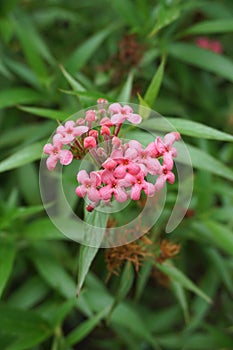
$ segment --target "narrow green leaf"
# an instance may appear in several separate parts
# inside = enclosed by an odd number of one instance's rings
[[[49,290],[48,286],[45,283],[39,276],[33,276],[28,279],[20,286],[15,290],[13,292],[8,300],[9,305],[13,307],[16,307],[22,309],[29,309],[43,300],[47,294]]]
[[[180,60],[186,63],[216,74],[232,82],[233,82],[233,61],[226,57],[201,48],[191,44],[183,43],[177,43],[169,46],[168,52],[171,56]]]
[[[63,266],[51,256],[37,249],[31,253],[31,258],[36,267],[40,274],[48,284],[58,291],[59,293],[67,298],[72,299],[75,297],[75,284],[73,280],[63,267]]]
[[[217,223],[214,221],[205,221],[204,223],[207,228],[209,229],[209,233],[211,237],[218,246],[226,252],[231,255],[233,255],[233,234],[231,230],[229,229],[224,225]]]
[[[129,102],[132,90],[133,78],[133,72],[129,73],[128,77],[120,92],[120,93],[117,98],[118,101],[123,102]]]
[[[96,246],[92,246],[82,245],[80,246],[79,257],[78,280],[77,290],[77,294],[78,296],[80,292],[83,285],[88,272],[93,261],[99,249],[98,245]],[[102,227],[102,228],[106,227],[108,216],[103,213],[94,211],[94,212],[90,213],[86,212],[86,222],[91,225],[86,228],[87,232],[87,234],[90,238],[90,240],[92,236],[97,234],[95,225],[98,227]],[[97,237],[99,246],[100,246],[102,240],[101,238],[103,237]],[[101,233],[103,236],[104,232],[104,231]],[[100,231],[99,234],[100,235]]]
[[[63,121],[67,119],[69,115],[69,113],[61,111],[48,109],[41,108],[35,107],[28,107],[19,105],[18,108],[23,111],[24,111],[33,115],[37,115],[38,116],[55,120],[59,120]]]
[[[107,314],[109,311],[109,307],[107,307],[86,321],[85,321],[70,333],[68,335],[66,338],[66,341],[69,346],[75,345],[77,344],[90,334],[99,323]]]
[[[183,287],[179,282],[172,280],[171,283],[172,288],[175,295],[180,305],[183,312],[185,322],[188,323],[190,319],[188,304],[188,303],[184,288]]]
[[[18,104],[24,103],[28,103],[39,102],[44,99],[43,95],[35,91],[28,88],[20,87],[15,87],[13,88],[7,89],[0,91],[0,108],[5,108],[14,106]]]
[[[60,68],[63,74],[67,81],[70,85],[74,91],[83,91],[87,90],[82,86],[84,85],[81,84],[69,74],[65,68],[61,65],[60,64]]]
[[[180,285],[196,294],[203,298],[206,302],[210,303],[212,302],[210,298],[192,282],[189,278],[185,276],[183,272],[179,270],[174,266],[170,264],[166,263],[162,264],[156,264],[156,267],[161,271],[167,275],[176,282],[178,282]]]
[[[0,298],[2,294],[5,286],[10,276],[12,269],[16,253],[15,245],[12,243],[1,241],[0,248]]]
[[[66,236],[63,235],[50,220],[49,218],[43,218],[32,222],[27,225],[23,233],[24,237],[30,240],[66,240]]]
[[[19,39],[22,46],[23,51],[28,61],[28,62],[32,69],[40,79],[46,78],[48,74],[47,72],[47,68],[41,57],[40,52],[36,46],[35,43],[35,39],[33,35],[32,34],[32,26],[28,27],[27,21],[24,15],[19,21],[15,19],[13,21],[15,32]]]
[[[33,144],[23,148],[15,153],[4,160],[0,162],[0,173],[3,172],[17,168],[26,164],[32,162],[41,158],[42,154],[43,144],[45,143],[38,143],[40,142]]]
[[[154,103],[159,92],[160,87],[162,82],[164,71],[165,60],[165,56],[163,56],[162,60],[151,82],[145,94],[144,99],[144,100],[148,106],[152,107]]]
[[[106,38],[113,30],[115,27],[111,26],[98,32],[88,39],[75,50],[67,61],[65,65],[71,73],[76,72],[82,68],[87,62],[94,53]]]
[[[231,135],[208,126],[200,123],[185,119],[169,117],[164,118],[159,118],[151,119],[142,122],[142,126],[144,126],[150,130],[167,131],[174,131],[174,128],[181,133],[181,134],[199,138],[227,141],[233,141],[233,136]],[[169,128],[169,122],[172,125]]]
[[[138,301],[142,295],[146,286],[147,283],[150,277],[151,269],[152,271],[153,263],[150,261],[145,261],[143,265],[140,269],[140,276],[137,280],[136,285],[135,299]]]
[[[191,158],[191,162],[193,167],[207,171],[233,181],[233,171],[221,162],[219,161],[215,158],[201,150],[193,146],[186,144],[186,146]],[[181,162],[182,163],[187,164],[187,160],[185,156],[182,154],[182,150],[180,147],[179,143],[177,143],[176,147],[178,151],[178,156],[177,161]],[[188,163],[189,165],[189,161],[188,159]]]
[[[31,348],[40,343],[51,335],[52,330],[48,323],[40,316],[36,312],[32,311],[21,310],[4,305],[0,305],[0,321],[1,327],[4,331],[4,333],[10,335],[14,339],[11,343],[7,348],[7,350],[22,350]]]
[[[157,16],[157,21],[155,25],[149,35],[151,37],[158,33],[158,31],[170,24],[179,18],[180,14],[180,10],[178,7],[174,7],[168,8],[170,7],[161,6],[159,9]]]
[[[180,34],[184,35],[211,34],[215,34],[228,32],[232,32],[233,30],[233,24],[232,19],[228,19],[224,18],[226,19],[221,19],[213,20],[203,21],[194,25],[183,32]]]
[[[137,16],[137,12],[133,2],[131,1],[133,0],[113,0],[111,3],[111,5],[118,14],[119,17],[128,27],[129,25],[133,28],[138,27],[139,24]]]

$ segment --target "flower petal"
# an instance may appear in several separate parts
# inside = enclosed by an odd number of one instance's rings
[[[140,124],[142,120],[142,117],[138,114],[130,114],[127,116],[127,120],[134,124]]]
[[[67,150],[62,150],[59,152],[59,156],[60,162],[62,165],[68,165],[72,162],[73,158],[73,153],[72,155],[71,151]]]
[[[77,174],[77,178],[78,182],[82,183],[83,184],[89,183],[90,181],[88,173],[87,174],[86,170],[82,170]]]
[[[126,201],[128,198],[128,196],[126,192],[121,187],[117,186],[114,190],[113,188],[114,195],[117,201],[121,203]]]
[[[46,160],[46,164],[49,171],[50,171],[54,170],[57,164],[58,160],[58,156],[51,156]]]

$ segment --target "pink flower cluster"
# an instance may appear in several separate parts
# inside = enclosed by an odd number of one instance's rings
[[[44,147],[44,152],[49,155],[47,162],[47,166],[49,170],[53,170],[59,160],[62,165],[67,165],[71,163],[73,159],[82,159],[85,154],[89,152],[98,168],[98,170],[89,173],[85,170],[78,171],[77,179],[80,184],[76,189],[76,194],[81,198],[87,197],[90,202],[87,206],[87,210],[91,211],[101,202],[108,203],[114,198],[119,202],[124,202],[128,199],[139,200],[142,191],[150,197],[163,188],[166,182],[174,183],[175,177],[172,171],[173,167],[173,158],[177,156],[177,151],[173,146],[174,142],[180,140],[180,134],[176,132],[167,133],[163,140],[159,136],[145,148],[144,148],[140,142],[133,140],[124,143],[119,137],[119,132],[124,122],[127,121],[134,124],[140,124],[142,117],[138,114],[134,113],[132,108],[128,105],[123,106],[118,103],[113,103],[108,108],[108,102],[103,99],[98,99],[98,109],[86,111],[85,118],[81,118],[76,121],[67,121],[64,126],[60,125],[57,129],[52,144],[46,144]]]
[[[195,41],[196,45],[204,49],[205,49],[209,50],[218,54],[222,54],[223,52],[222,44],[217,40],[210,40],[209,38],[205,37],[198,37]]]

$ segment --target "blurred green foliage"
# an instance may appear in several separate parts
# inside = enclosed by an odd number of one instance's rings
[[[0,350],[16,350],[127,349],[233,350],[233,222],[232,157],[233,105],[232,101],[233,63],[232,58],[233,4],[231,0],[162,0],[158,1],[132,0],[67,1],[59,0],[3,0],[0,5],[0,124],[1,128],[0,147],[1,151],[0,170],[1,187],[0,194]],[[151,107],[168,118],[187,142],[194,168],[195,179],[193,196],[190,208],[185,218],[178,228],[166,238],[182,244],[181,252],[173,262],[157,265],[161,272],[170,277],[169,287],[161,286],[151,274],[152,262],[145,262],[136,275],[130,264],[126,264],[120,276],[114,276],[106,286],[107,269],[104,259],[104,250],[91,251],[67,239],[54,227],[45,213],[40,197],[38,175],[38,165],[43,145],[56,126],[58,120],[63,121],[74,112],[95,104],[98,97],[105,97],[112,101],[140,103]],[[223,54],[218,54],[196,46],[195,39],[199,36],[218,40],[223,48]],[[172,187],[166,209],[155,231],[155,240],[165,236],[164,228],[174,201]],[[77,272],[78,268],[80,295],[76,298]],[[151,130],[156,126],[146,120]],[[88,268],[95,256],[95,262]]]

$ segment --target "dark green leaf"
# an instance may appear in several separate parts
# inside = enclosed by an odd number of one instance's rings
[[[1,241],[0,248],[0,298],[2,294],[5,286],[9,278],[12,271],[14,261],[15,257],[16,251],[15,245],[13,243]]]
[[[232,82],[233,82],[233,61],[226,57],[201,48],[191,44],[183,43],[177,43],[169,46],[168,52],[171,56],[180,60],[186,63],[216,74]]]

